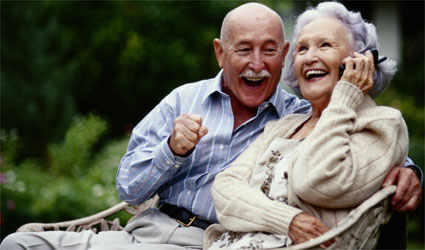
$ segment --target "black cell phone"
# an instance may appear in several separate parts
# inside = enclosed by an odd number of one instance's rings
[[[374,62],[375,67],[380,63],[386,60],[388,58],[386,57],[379,58],[379,54],[377,49],[374,48],[370,50],[373,56]],[[339,69],[339,73],[341,77],[345,69],[345,65],[340,65]]]

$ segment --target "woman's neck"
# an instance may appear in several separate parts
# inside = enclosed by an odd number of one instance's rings
[[[320,110],[316,108],[315,109],[313,105],[313,110],[312,114],[308,120],[302,124],[290,138],[293,139],[303,139],[307,137],[314,129],[316,125],[320,118],[322,110]]]

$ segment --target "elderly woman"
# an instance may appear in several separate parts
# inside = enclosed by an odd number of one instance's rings
[[[320,235],[338,224],[353,209],[378,190],[392,166],[403,164],[407,155],[408,137],[406,125],[399,111],[388,107],[376,106],[371,97],[379,95],[390,81],[395,72],[395,62],[388,60],[374,67],[372,54],[369,50],[378,46],[375,26],[365,22],[359,13],[350,12],[341,4],[334,2],[326,2],[306,11],[297,18],[293,42],[288,56],[289,64],[285,77],[291,87],[312,103],[312,112],[308,114],[296,114],[268,124],[263,133],[229,168],[217,176],[211,190],[220,224],[210,225],[204,236],[204,248],[263,249],[281,247],[299,243]],[[342,63],[346,68],[341,76],[339,68]]]

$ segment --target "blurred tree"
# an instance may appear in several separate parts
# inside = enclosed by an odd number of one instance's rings
[[[222,19],[227,11],[238,4],[237,2],[137,2],[130,1],[110,2],[61,2],[53,1],[31,2],[3,1],[1,18],[2,26],[2,45],[1,49],[2,65],[2,128],[7,130],[16,129],[27,148],[26,154],[42,155],[46,144],[52,140],[58,141],[76,113],[85,114],[92,112],[102,114],[111,126],[111,134],[118,135],[136,123],[173,88],[184,83],[214,76],[218,70],[211,41],[218,36]]]
[[[1,203],[3,216],[7,216],[8,224],[12,221],[19,224],[37,219],[48,221],[67,219],[89,214],[105,207],[104,202],[99,205],[92,203],[93,196],[79,196],[75,190],[92,190],[100,200],[113,202],[114,198],[106,195],[114,192],[114,172],[125,147],[127,138],[116,141],[111,139],[123,136],[172,89],[181,84],[215,76],[218,70],[211,41],[218,36],[223,17],[231,9],[244,1],[11,1],[1,1],[1,137],[0,178],[2,196]],[[410,138],[410,157],[419,165],[424,166],[424,1],[398,1],[402,31],[403,63],[399,65],[399,71],[390,87],[377,102],[398,108],[402,111],[409,128]],[[370,19],[372,8],[379,8],[381,1],[342,1],[348,8],[361,11],[363,16]],[[411,217],[413,236],[423,242],[423,204]],[[305,10],[307,1],[270,1],[262,1],[277,10],[294,6],[296,13]],[[101,115],[105,121],[93,118],[83,127],[74,126],[65,134],[77,115],[85,117],[92,113]],[[73,140],[73,133],[80,133],[85,136],[81,141]],[[52,206],[60,204],[59,213],[51,214]],[[98,129],[93,134],[82,129],[91,127]],[[81,176],[81,182],[71,177]],[[48,192],[42,188],[48,182]],[[103,173],[106,165],[108,175]],[[0,218],[0,225],[6,219]],[[18,226],[10,225],[9,230]],[[313,6],[319,1],[311,1]],[[87,146],[79,148],[81,143]]]

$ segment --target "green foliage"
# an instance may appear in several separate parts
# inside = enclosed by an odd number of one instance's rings
[[[21,137],[24,147],[33,149],[20,153],[24,155],[42,156],[46,145],[52,141],[59,141],[76,114],[86,115],[94,111],[104,117],[110,126],[110,133],[115,136],[121,136],[126,128],[133,125],[174,88],[184,83],[215,76],[218,70],[212,44],[213,39],[219,36],[219,31],[222,19],[227,11],[238,4],[238,2],[188,2],[166,1],[155,2],[145,1],[140,2],[130,1],[97,2],[85,1],[2,1],[2,44],[1,48],[2,68],[1,80],[2,102],[2,128],[9,130],[16,129]]]
[[[48,222],[55,222],[83,217],[102,210],[119,202],[115,187],[115,176],[120,159],[125,152],[129,137],[125,137],[119,140],[110,140],[96,152],[93,146],[101,140],[106,128],[106,122],[95,115],[77,119],[68,131],[62,143],[49,145],[51,162],[45,167],[41,162],[29,159],[17,164],[9,158],[3,160],[0,176],[1,190],[1,238],[16,230],[18,226],[25,223],[37,221]],[[18,139],[9,139],[7,146],[13,148]],[[125,222],[128,217],[121,216],[121,220]]]
[[[51,161],[51,169],[57,174],[66,175],[75,174],[79,176],[82,170],[86,168],[91,156],[91,151],[95,144],[104,133],[106,130],[106,123],[98,117],[92,115],[87,118],[77,119],[74,124],[67,132],[63,143],[51,145],[48,149],[49,157]]]
[[[37,221],[50,222],[71,219],[91,214],[118,202],[115,187],[115,175],[120,158],[124,153],[129,138],[121,138],[172,89],[184,83],[215,76],[218,70],[211,40],[219,36],[220,26],[225,13],[244,1],[1,1],[1,8],[1,135],[0,175],[1,193],[1,236],[8,234],[24,223]],[[424,28],[423,1],[399,2],[401,23],[403,59],[398,72],[388,91],[377,101],[381,104],[393,106],[401,110],[409,128],[410,140],[409,156],[420,166],[424,167]],[[423,241],[423,201],[421,206],[410,218],[408,235]],[[307,4],[301,1],[262,1],[273,8],[289,14],[288,8],[293,7],[299,11],[304,10]],[[369,16],[379,4],[353,1],[342,1],[348,6]],[[102,119],[91,114],[101,114]]]

